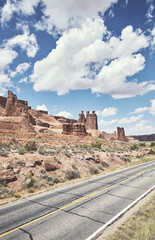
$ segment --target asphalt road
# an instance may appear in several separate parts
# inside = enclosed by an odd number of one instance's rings
[[[94,232],[112,218],[155,184],[155,159],[154,161],[128,168],[102,176],[96,177],[92,179],[71,185],[71,186],[55,189],[55,190],[22,200],[0,207],[0,239],[13,240],[83,240],[90,236]]]

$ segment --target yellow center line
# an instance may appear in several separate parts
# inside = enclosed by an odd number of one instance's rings
[[[15,228],[4,233],[0,235],[0,238],[7,235],[20,229],[21,228],[22,228],[33,223],[38,221],[51,215],[56,213],[60,212],[60,211],[65,209],[76,204],[77,203],[81,202],[87,199],[103,192],[118,185],[134,178],[142,174],[152,170],[155,169],[155,167],[151,168],[147,170],[142,171],[126,179],[112,185],[108,187],[98,191],[93,192],[72,202],[71,203],[60,208],[56,210],[44,215],[33,220],[26,223]]]

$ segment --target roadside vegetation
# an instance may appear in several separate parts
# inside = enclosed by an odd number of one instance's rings
[[[155,194],[152,198],[135,213],[128,218],[112,235],[108,236],[105,238],[102,239],[104,240],[129,240],[133,239],[136,240],[154,240],[155,238]]]
[[[65,137],[60,140],[60,137],[48,135],[42,136],[26,138],[9,136],[10,137],[2,136],[0,138],[0,202],[12,198],[16,199],[34,193],[56,187],[59,184],[63,184],[69,181],[78,181],[81,179],[88,178],[95,175],[108,173],[108,172],[126,167],[135,165],[153,160],[155,155],[155,142],[117,142],[104,141],[103,139],[94,138],[90,137],[82,138],[75,137],[74,139]]]

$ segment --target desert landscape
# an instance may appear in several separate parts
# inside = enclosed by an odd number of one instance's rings
[[[88,178],[94,175],[103,174],[122,167],[140,163],[151,160],[155,154],[154,143],[146,142],[140,142],[136,139],[130,136],[125,136],[125,132],[123,128],[118,127],[116,132],[112,134],[98,130],[98,124],[96,112],[94,110],[91,114],[88,110],[85,117],[83,110],[79,115],[78,120],[55,116],[51,116],[45,111],[31,109],[28,105],[27,101],[18,100],[17,96],[8,90],[8,98],[0,97],[0,202],[2,203],[32,194],[50,189],[66,182]]]

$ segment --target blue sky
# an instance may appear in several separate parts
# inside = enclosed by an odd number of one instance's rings
[[[155,133],[155,25],[154,20],[155,8],[155,4],[154,0],[73,0],[0,0],[0,95],[7,96],[7,90],[11,90],[18,95],[18,98],[28,100],[30,106],[35,109],[39,109],[48,110],[51,115],[61,115],[77,119],[80,111],[93,110],[97,111],[99,122],[99,129],[104,131],[111,132],[115,131],[117,126],[124,127],[127,135],[148,134]]]

